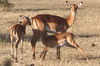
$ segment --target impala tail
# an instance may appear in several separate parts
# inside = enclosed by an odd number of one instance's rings
[[[16,35],[16,31],[12,29],[11,28],[10,35],[12,36]]]

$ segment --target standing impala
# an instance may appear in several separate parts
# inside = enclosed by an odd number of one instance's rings
[[[31,25],[31,23],[29,17],[23,16],[21,15],[20,17],[22,18],[21,23],[22,24],[15,24],[15,25],[11,27],[10,32],[11,46],[11,48],[12,58],[16,60],[17,63],[18,58],[17,60],[18,56],[18,50],[17,52],[18,48],[18,45],[21,40],[21,44],[22,46],[21,50],[22,60],[23,58],[23,41],[25,33],[26,25]],[[14,39],[14,37],[16,41],[14,42],[16,43],[13,43]]]
[[[47,31],[48,32],[55,33],[59,33],[66,32],[69,27],[74,23],[77,11],[78,7],[80,7],[83,3],[84,2],[80,2],[77,6],[77,4],[69,4],[69,5],[71,8],[71,12],[68,18],[66,18],[66,19],[59,16],[52,15],[48,14],[41,14],[34,17],[32,17],[32,21],[31,24],[33,32],[33,35],[31,43],[32,45],[33,55],[33,59],[35,59],[35,46],[38,39],[40,39],[40,37],[42,37],[46,36]],[[67,0],[66,3],[68,2]]]
[[[81,47],[80,49],[80,46],[76,43],[74,39],[74,35],[73,34],[68,32],[64,32],[64,33],[57,34],[50,36],[46,36],[43,38],[42,39],[43,44],[46,46],[43,51],[41,55],[39,56],[42,57],[44,59],[47,52],[50,48],[58,47],[57,48],[57,58],[60,59],[60,47],[62,46],[66,46],[74,48],[76,48],[82,52],[87,59],[88,61],[88,57],[83,51]]]

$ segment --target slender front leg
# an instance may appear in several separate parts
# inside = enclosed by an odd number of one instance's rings
[[[42,53],[41,52],[40,58],[45,59],[46,54],[49,49],[49,47],[45,47]]]
[[[47,52],[47,51],[46,49],[44,52],[43,58],[44,60]]]
[[[60,47],[57,47],[57,59],[61,59],[60,56]]]
[[[35,49],[36,43],[40,38],[44,37],[44,33],[46,33],[38,30],[33,30],[33,36],[31,42],[33,54],[33,59],[35,59]]]
[[[31,43],[33,54],[33,59],[35,59],[35,49],[36,43],[40,37],[38,34],[39,33],[34,32],[34,34],[32,38]]]
[[[49,49],[49,47],[45,47],[44,50],[43,57],[41,58],[45,59],[46,54]]]
[[[40,59],[42,57],[45,51],[44,49],[42,53],[41,52]]]
[[[31,42],[33,54],[33,59],[35,59],[35,51],[36,41],[32,40]]]

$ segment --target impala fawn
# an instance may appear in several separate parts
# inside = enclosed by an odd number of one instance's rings
[[[22,44],[21,52],[22,58],[23,60],[23,42],[24,36],[26,32],[25,33],[26,27],[27,25],[31,25],[31,23],[29,17],[27,17],[22,15],[19,17],[23,18],[21,20],[21,24],[16,24],[11,27],[10,32],[11,46],[11,50],[12,58],[16,60],[17,63],[18,59],[18,45],[21,40],[21,46]],[[15,42],[14,44],[14,40],[15,38]]]
[[[74,35],[73,34],[68,32],[63,32],[65,33],[56,34],[51,36],[47,36],[43,38],[42,37],[42,41],[45,46],[45,47],[41,55],[39,56],[42,57],[44,59],[47,52],[50,48],[58,47],[57,48],[57,58],[60,59],[60,47],[63,46],[69,47],[76,48],[82,52],[87,59],[88,61],[88,57],[83,51],[81,47],[80,49],[80,46],[76,43],[74,39]]]

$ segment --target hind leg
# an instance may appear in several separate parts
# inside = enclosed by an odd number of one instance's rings
[[[13,60],[14,58],[14,45],[13,40],[13,36],[10,36],[11,42],[11,54]]]
[[[57,59],[61,59],[60,56],[60,47],[57,47]]]
[[[18,60],[18,45],[20,41],[19,37],[16,41],[15,45],[14,49],[15,47],[15,53],[14,54],[16,63]]]
[[[83,54],[87,59],[88,62],[88,57],[83,50],[74,40],[75,39],[72,39],[68,41],[68,42],[70,46],[71,47],[76,48],[82,52]]]
[[[23,60],[23,39],[21,39],[21,60]]]
[[[85,56],[87,60],[88,62],[88,57],[84,51],[83,50],[83,49],[78,46],[77,49],[81,51],[84,56]]]

